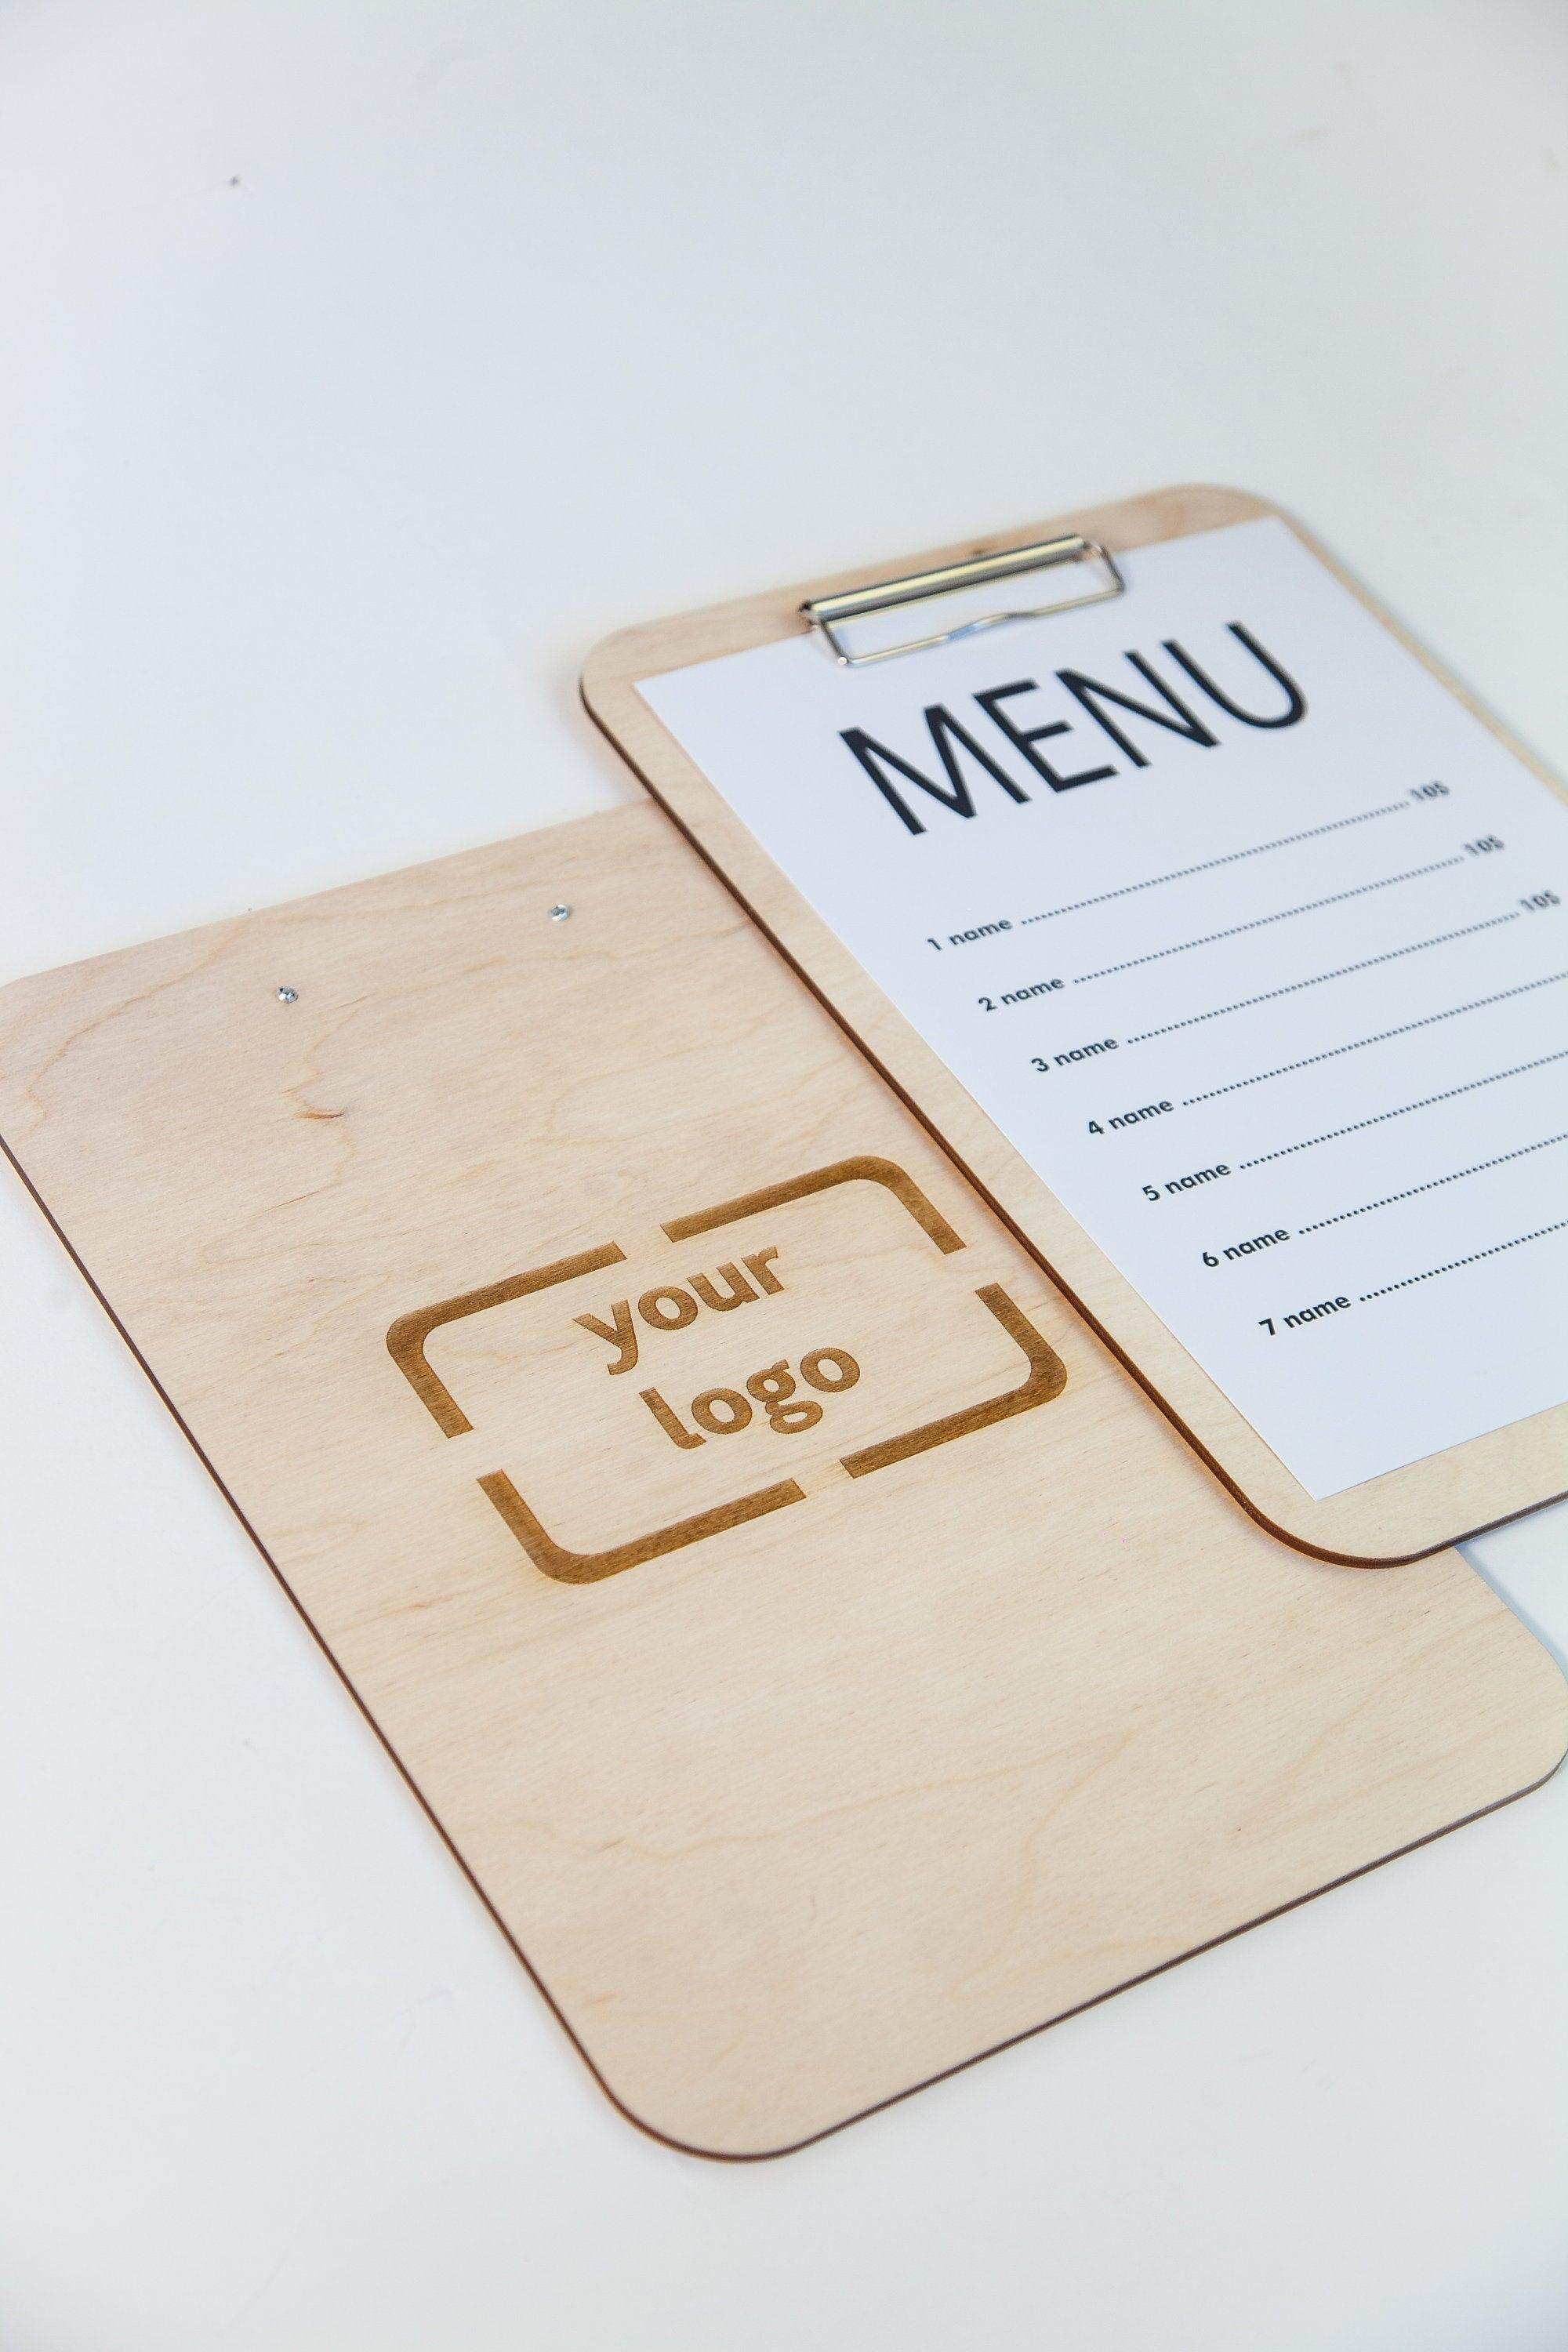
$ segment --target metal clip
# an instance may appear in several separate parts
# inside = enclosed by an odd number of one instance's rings
[[[824,637],[839,667],[860,667],[948,643],[1011,621],[1045,616],[1122,594],[1126,584],[1113,559],[1103,544],[1075,534],[900,578],[873,586],[806,602],[800,609]],[[1054,602],[984,612],[923,636],[858,652],[849,651],[841,633],[846,625],[857,619],[935,597],[984,588],[992,583],[1069,563],[1098,562],[1105,576],[1096,586]]]

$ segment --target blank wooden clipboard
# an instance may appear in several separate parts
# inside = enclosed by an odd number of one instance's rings
[[[1554,1498],[1568,1489],[1568,1405],[1557,1403],[1348,1486],[1344,1492],[1316,1494],[1300,1480],[953,1073],[954,1070],[850,951],[666,724],[661,722],[640,688],[713,661],[810,633],[807,604],[844,650],[844,614],[875,606],[879,583],[893,578],[893,570],[799,585],[689,616],[628,631],[598,648],[584,673],[584,698],[591,712],[642,775],[647,786],[1058,1284],[1082,1310],[1224,1482],[1268,1528],[1324,1558],[1383,1565],[1412,1558]],[[1413,806],[1415,795],[1402,785],[1372,796],[1384,803],[1366,812],[1376,824],[1353,831],[1359,817],[1309,829],[1328,837],[1310,844],[1320,860],[1359,860],[1377,877],[1363,890],[1358,868],[1346,887],[1334,879],[1296,895],[1310,901],[1305,909],[1289,904],[1290,894],[1276,886],[1270,896],[1260,877],[1251,890],[1263,915],[1260,922],[1237,921],[1236,930],[1256,931],[1260,943],[1306,936],[1301,925],[1292,932],[1267,927],[1314,909],[1325,950],[1318,956],[1331,982],[1347,962],[1352,970],[1372,967],[1367,984],[1398,986],[1404,974],[1439,968],[1437,957],[1465,953],[1484,960],[1500,927],[1516,923],[1516,937],[1548,938],[1548,922],[1562,928],[1563,890],[1534,889],[1533,872],[1520,882],[1499,880],[1478,920],[1411,914],[1388,954],[1364,952],[1359,960],[1332,952],[1333,928],[1343,912],[1352,919],[1364,908],[1415,903],[1419,893],[1449,887],[1447,869],[1503,845],[1486,835],[1466,843],[1458,802]],[[994,541],[936,551],[915,564],[898,567],[897,601],[904,604],[913,585],[917,598],[944,585],[947,565],[963,570],[974,559],[1047,541],[1058,551],[1106,551],[1114,558],[1278,514],[1264,502],[1226,488],[1175,489],[1058,519],[1049,524]],[[1310,1062],[1322,1066],[1300,1082],[1328,1088],[1351,1066],[1336,1056],[1364,1045],[1378,1045],[1380,1035],[1396,1035],[1383,1050],[1391,1056],[1404,1050],[1397,1041],[1398,1031],[1440,1037],[1474,1035],[1478,1020],[1505,1020],[1523,1005],[1556,1007],[1559,1001],[1531,992],[1547,983],[1531,976],[1528,986],[1499,987],[1482,977],[1467,990],[1455,983],[1451,1027],[1434,1028],[1425,1017],[1364,1023],[1375,1034],[1341,1043],[1331,1028],[1321,1052],[1308,1050],[1295,1058],[1268,1051],[1265,1042],[1238,1068],[1245,1085],[1279,1077],[1276,1062],[1295,1070]],[[1568,1119],[1542,1116],[1541,1139],[1531,1133],[1468,1153],[1454,1153],[1408,1184],[1438,1213],[1468,1197],[1464,1192],[1444,1189],[1477,1175],[1480,1183],[1522,1181],[1558,1163],[1531,1157],[1546,1147],[1563,1148]],[[1274,1287],[1257,1307],[1259,1330],[1286,1335],[1303,1360],[1314,1339],[1299,1335],[1314,1318],[1356,1306],[1352,1284],[1338,1297],[1338,1281],[1305,1291],[1295,1289],[1282,1253]],[[1016,801],[1026,794],[1000,771],[996,752],[1007,747],[993,733],[989,746],[979,738],[984,722],[966,706],[967,731],[950,722],[945,742],[938,742],[957,792],[975,782],[1007,817],[1014,814],[999,797],[996,782]],[[1472,1255],[1469,1247],[1432,1251],[1428,1259],[1397,1259],[1362,1285],[1363,1328],[1368,1318],[1399,1313],[1415,1302],[1413,1284],[1454,1275],[1445,1258],[1464,1260],[1460,1281]],[[920,855],[941,855],[931,847],[944,824],[951,842],[960,828],[909,782],[879,749],[862,762],[910,830],[927,832]],[[1119,1073],[1107,1077],[1099,1098],[1088,1098],[1086,1108],[1123,1126],[1162,1091],[1158,1081]],[[1289,1238],[1283,1233],[1230,1222],[1216,1214],[1205,1264],[1220,1267],[1216,1281],[1231,1279],[1225,1259]],[[1335,1225],[1337,1244],[1352,1230],[1351,1219],[1387,1210],[1379,1194],[1396,1186],[1350,1188],[1314,1213],[1323,1225]],[[918,704],[938,689],[920,687],[924,605],[918,601],[890,616],[913,643],[899,656],[914,664],[908,691],[918,719]],[[1487,1234],[1472,1252],[1476,1258],[1493,1258],[1493,1241],[1510,1250],[1535,1241],[1538,1227],[1553,1233],[1565,1222],[1549,1211]],[[1159,1166],[1139,1171],[1155,1175],[1148,1198],[1210,1173],[1209,1167],[1181,1157],[1174,1142]],[[1180,933],[1180,918],[1148,918],[1147,944],[1156,952],[1132,958],[1156,966],[1160,974],[1198,968],[1194,959],[1184,965],[1160,962],[1160,956],[1177,953],[1160,943]],[[1300,1131],[1310,1144],[1331,1144],[1347,1126],[1380,1128],[1382,1103],[1374,1115],[1343,1123],[1329,1110]],[[1014,679],[1020,666],[1004,628],[985,642],[994,646],[997,679]],[[1113,740],[1124,743],[1132,759],[1148,765],[1137,744],[1117,731],[1117,718],[1126,729],[1125,705],[1119,712],[1102,695],[1093,715],[1109,719]],[[1467,1378],[1466,1331],[1462,1314],[1450,1335],[1453,1380]],[[1272,997],[1299,1004],[1330,1001],[1296,996],[1292,986],[1272,987],[1266,980],[1239,1010]],[[1395,1116],[1444,1094],[1440,1082],[1411,1105],[1391,1077],[1386,1098]],[[1010,726],[1016,748],[1031,755],[1029,743],[1017,744],[1017,722],[999,696],[979,698],[1002,726]],[[1277,853],[1281,845],[1268,837],[1279,832],[1259,814],[1241,838]],[[839,756],[846,794],[868,793],[866,777]],[[1297,541],[1305,543],[1345,589],[1354,584],[1292,523]],[[1097,1050],[1097,1033],[1079,1027],[1064,1031],[1056,1043],[1074,1045],[1087,1034],[1091,1043],[1077,1051]],[[1568,983],[1568,958],[1554,951],[1547,979]],[[1532,935],[1522,910],[1534,904],[1552,910]],[[1014,751],[1014,772],[1030,782],[1036,798],[1052,802]],[[1473,1097],[1478,1122],[1500,1096],[1482,1092]],[[1030,582],[1008,582],[1008,591],[1027,604]],[[1280,868],[1236,865],[1235,874],[1259,877]],[[1220,1031],[1194,1031],[1192,1021],[1173,1021],[1172,1026],[1206,1037]],[[1384,888],[1383,878],[1405,893],[1376,898],[1366,894]],[[1552,782],[1514,745],[1508,746],[1548,784]],[[1503,1080],[1510,1076],[1506,1048],[1496,1056]],[[1128,904],[1141,912],[1161,901],[1129,898]],[[1228,1083],[1216,1082],[1212,1091],[1242,1100]],[[1135,677],[1121,681],[1136,688],[1146,703],[1152,699]],[[1553,1049],[1531,1066],[1562,1063]],[[1408,654],[1417,649],[1384,620]],[[973,965],[976,987],[994,985]],[[1376,1231],[1375,1223],[1354,1225],[1356,1237]],[[1442,794],[1448,787],[1440,782],[1416,788]],[[1434,950],[1425,966],[1406,959]],[[945,790],[933,759],[927,758],[940,790]],[[1231,866],[1229,856],[1213,857],[1212,866]],[[1072,602],[1089,603],[1103,591],[1073,597]],[[1123,1053],[1122,1068],[1131,1070],[1136,1056]],[[1181,1112],[1169,1099],[1152,1108]],[[1014,697],[1024,689],[1008,684],[1001,694]],[[1451,1019],[1446,1000],[1439,1009],[1440,1021]],[[1495,1000],[1506,999],[1500,1013],[1488,1013]],[[1426,663],[1425,691],[1436,666]],[[1552,1080],[1552,1070],[1538,1077],[1542,1087]],[[1274,1017],[1267,1003],[1258,1023]],[[1217,1010],[1234,1013],[1239,1008],[1221,1003]],[[1522,1257],[1509,1260],[1510,1269],[1524,1265]],[[1468,714],[1483,718],[1463,697]],[[1452,1089],[1470,1098],[1468,1084]],[[1501,877],[1506,870],[1501,860],[1492,870]],[[1501,1176],[1488,1173],[1505,1161]],[[1469,1019],[1468,1031],[1458,1016]]]
[[[1523,1791],[1555,1767],[1568,1736],[1564,1683],[1547,1654],[1455,1554],[1369,1578],[1279,1547],[1235,1506],[659,814],[634,808],[71,968],[0,993],[0,1136],[21,1173],[607,2091],[647,2129],[697,2152],[746,2158],[794,2146]]]

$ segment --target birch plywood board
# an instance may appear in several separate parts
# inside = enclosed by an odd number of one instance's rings
[[[1233,1493],[1272,1531],[1327,1558],[1380,1565],[1410,1559],[1560,1496],[1568,1482],[1568,1405],[1543,1411],[1320,1499],[1311,1496],[812,907],[642,698],[638,686],[656,677],[803,634],[803,601],[1066,534],[1081,533],[1121,553],[1279,512],[1264,501],[1235,490],[1206,487],[1170,489],[850,575],[805,583],[622,633],[597,649],[584,672],[585,704],[672,817],[1061,1288],[1090,1319]],[[1413,655],[1435,666],[1289,517],[1279,518]],[[1442,680],[1551,789],[1562,788],[1451,679]]]
[[[0,1130],[14,1159],[606,2089],[650,2131],[702,2152],[749,2157],[794,2146],[1521,1791],[1551,1771],[1568,1737],[1558,1671],[1482,1581],[1451,1554],[1374,1578],[1279,1547],[1232,1503],[657,812],[620,813],[22,983],[0,997]]]

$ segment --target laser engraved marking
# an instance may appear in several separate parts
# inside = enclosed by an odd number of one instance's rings
[[[751,1430],[784,1438],[802,1434],[824,1422],[824,1403],[860,1384],[862,1363],[837,1344],[809,1348],[794,1363],[782,1356],[727,1386],[709,1387],[679,1409],[655,1385],[637,1392],[658,1430],[682,1454]],[[559,1582],[595,1582],[805,1499],[795,1478],[777,1480],[605,1549],[574,1553],[551,1536],[504,1470],[479,1476],[480,1488],[536,1567]],[[716,1268],[610,1302],[607,1314],[580,1312],[571,1321],[611,1353],[605,1369],[614,1377],[637,1366],[647,1334],[682,1333],[707,1314],[727,1315],[786,1291],[789,1280],[779,1245],[719,1262]],[[1026,1367],[1024,1379],[1001,1394],[972,1402],[837,1457],[842,1470],[857,1480],[1055,1399],[1066,1386],[1066,1370],[1059,1358],[1001,1286],[988,1283],[973,1293],[1017,1346]],[[431,1333],[448,1324],[626,1262],[624,1249],[612,1242],[404,1315],[386,1333],[387,1350],[445,1437],[467,1434],[473,1425],[425,1354]],[[963,1250],[963,1241],[906,1172],[886,1159],[868,1156],[846,1160],[663,1223],[666,1237],[679,1242],[853,1182],[870,1181],[889,1191],[943,1257]]]
[[[744,1394],[731,1389],[712,1389],[693,1399],[689,1410],[695,1423],[713,1436],[733,1433],[750,1426],[753,1418],[752,1399],[763,1405],[769,1425],[777,1432],[795,1433],[816,1425],[823,1418],[823,1408],[808,1399],[791,1403],[796,1386],[786,1362],[782,1361],[748,1378]],[[800,1373],[813,1386],[827,1393],[840,1393],[859,1382],[860,1366],[845,1349],[817,1349],[801,1358]],[[704,1441],[683,1428],[678,1416],[657,1389],[639,1392],[658,1423],[676,1445],[689,1450]],[[827,1366],[836,1368],[830,1378]]]

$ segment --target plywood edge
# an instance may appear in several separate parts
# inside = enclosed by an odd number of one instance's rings
[[[1278,1906],[1259,1913],[1023,2029],[881,2098],[782,2141],[754,2141],[742,2133],[722,2142],[691,2137],[674,2116],[658,2121],[607,2077],[551,2001],[550,2005],[598,2084],[622,2116],[647,2137],[680,2154],[720,2164],[765,2163],[800,2152],[1027,2042],[1260,1927],[1493,1814],[1544,1786],[1568,1758],[1568,1668],[1505,1606],[1502,1615],[1535,1653],[1544,1702],[1539,1724],[1531,1724],[1527,1762],[1522,1755],[1517,1767],[1527,1777],[1481,1805]]]

